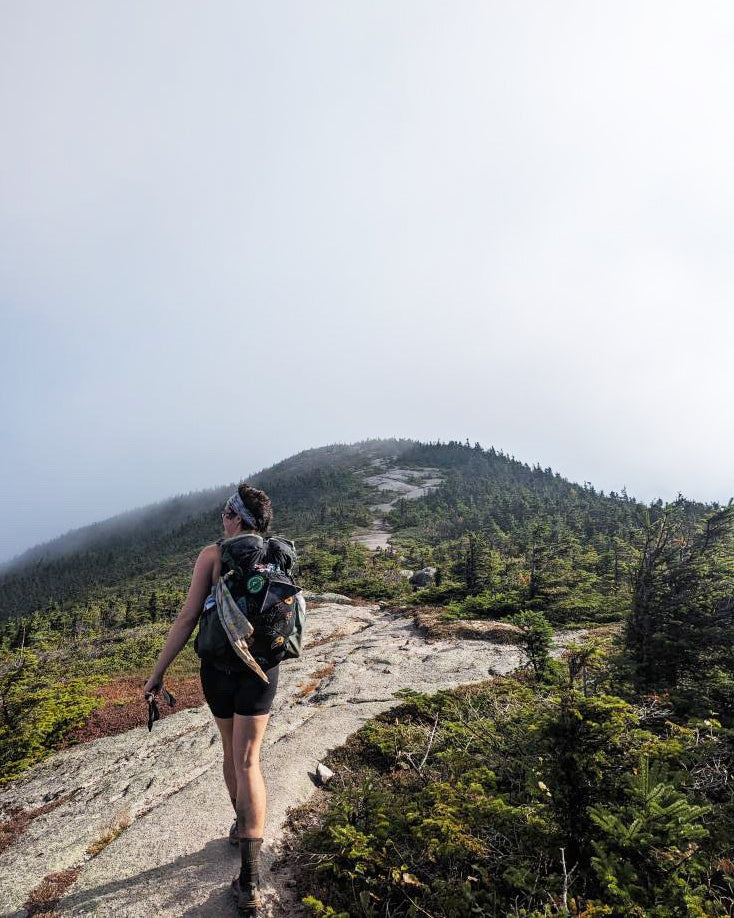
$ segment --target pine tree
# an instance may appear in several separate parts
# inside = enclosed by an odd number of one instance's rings
[[[464,567],[464,577],[467,589],[470,595],[476,595],[492,587],[498,564],[498,557],[494,554],[483,535],[476,532],[469,532],[467,539],[467,544]]]
[[[701,820],[711,807],[690,804],[684,794],[668,781],[665,766],[644,756],[640,761],[636,775],[627,776],[627,799],[616,807],[598,805],[590,807],[588,815],[599,831],[597,837],[591,841],[595,854],[591,859],[591,863],[607,896],[633,915],[636,909],[657,906],[656,914],[693,914],[684,906],[693,904],[690,892],[684,895],[685,881],[693,880],[705,871],[705,865],[697,856],[699,841],[709,835]]]
[[[521,645],[527,654],[529,662],[533,669],[536,679],[540,679],[546,670],[549,662],[549,652],[553,637],[553,629],[541,611],[526,611],[513,615],[510,622],[521,629]]]
[[[653,522],[648,516],[634,571],[632,608],[625,627],[625,648],[632,662],[635,685],[638,691],[673,688],[694,681],[703,692],[712,678],[732,691],[734,636],[734,506],[715,511],[698,524],[691,519],[690,508],[680,499]]]

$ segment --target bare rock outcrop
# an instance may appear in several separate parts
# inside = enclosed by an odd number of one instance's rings
[[[381,472],[364,478],[366,483],[388,494],[393,494],[392,498],[369,508],[382,515],[375,518],[370,528],[353,534],[353,540],[362,544],[374,551],[388,549],[391,532],[382,514],[390,512],[400,500],[414,500],[424,496],[439,487],[443,480],[437,468],[385,468],[386,463],[380,463]]]
[[[342,594],[331,592],[318,592],[304,589],[303,594],[308,606],[326,603],[335,603],[349,605],[355,604],[350,597]]]

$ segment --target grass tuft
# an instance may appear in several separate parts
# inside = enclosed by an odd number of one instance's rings
[[[91,858],[96,857],[131,824],[132,818],[128,810],[123,810],[117,812],[111,819],[100,835],[86,850],[86,854]]]

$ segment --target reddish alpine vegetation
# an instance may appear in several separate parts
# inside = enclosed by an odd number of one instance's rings
[[[0,812],[0,852],[4,851],[22,834],[33,819],[52,811],[68,800],[73,794],[67,794],[31,810],[27,810],[15,805],[3,808]]]
[[[73,868],[47,875],[43,880],[30,894],[24,905],[27,916],[37,916],[37,918],[56,918],[59,914],[55,909],[67,890],[76,881],[81,868]]]
[[[100,737],[116,735],[147,723],[147,706],[142,696],[143,680],[135,677],[123,677],[97,688],[97,694],[102,701],[101,706],[92,713],[85,723],[68,734],[62,747],[89,741]],[[166,679],[165,686],[177,700],[173,710],[164,703],[159,701],[160,719],[181,710],[202,705],[204,700],[199,677],[192,677],[183,679]]]

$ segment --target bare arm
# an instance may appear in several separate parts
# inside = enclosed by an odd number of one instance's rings
[[[155,693],[160,689],[165,672],[190,638],[200,616],[203,604],[211,589],[211,578],[217,546],[207,546],[200,553],[196,561],[188,594],[185,602],[170,629],[151,676],[144,686],[144,694]]]

